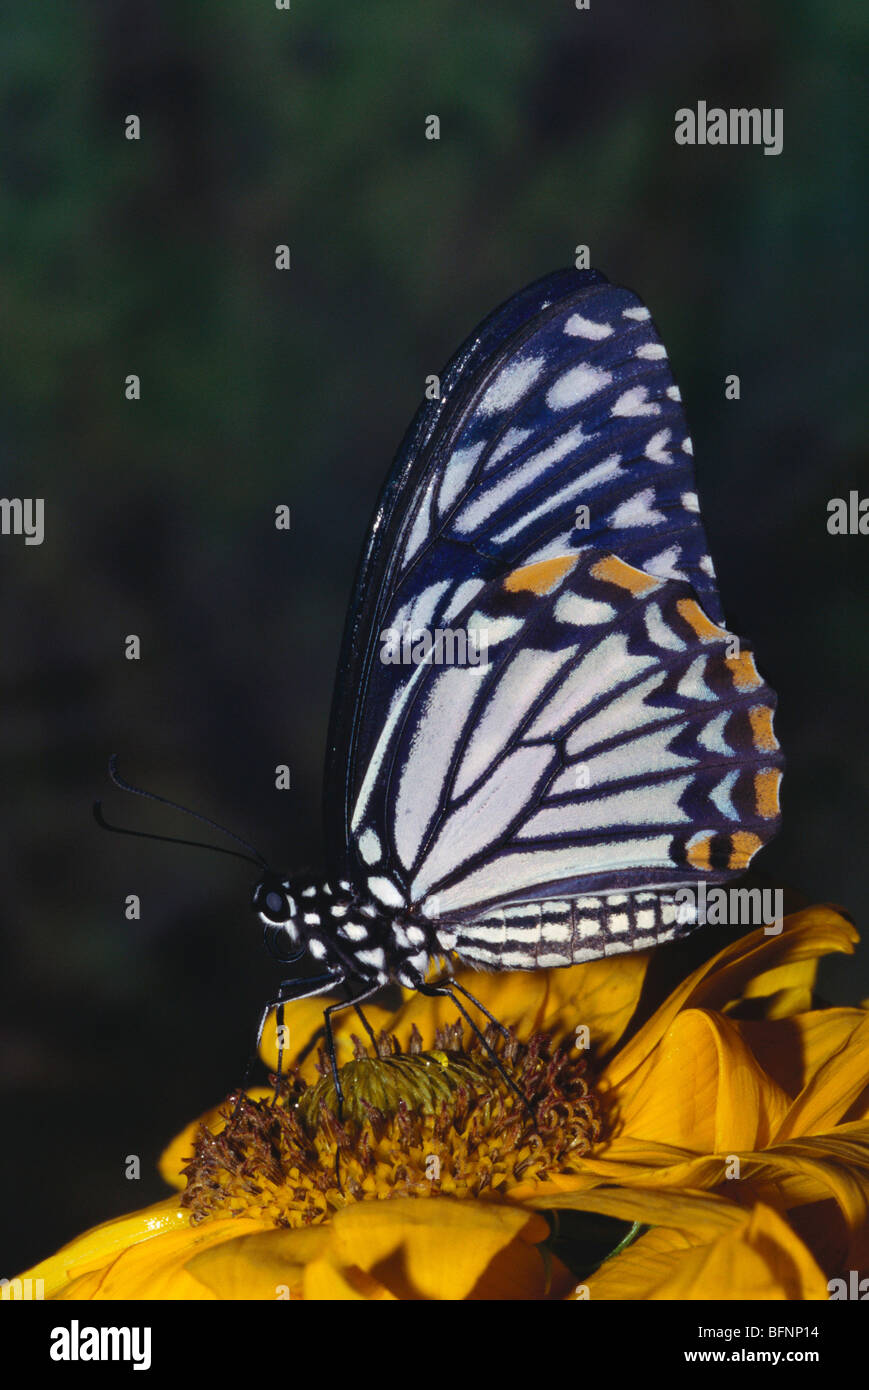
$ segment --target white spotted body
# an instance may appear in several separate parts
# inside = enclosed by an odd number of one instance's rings
[[[254,906],[265,928],[272,930],[276,955],[305,949],[315,963],[336,972],[336,976],[381,985],[393,981],[414,989],[424,981],[431,959],[443,956],[450,933],[439,933],[434,923],[399,916],[371,898],[358,895],[346,881],[334,883],[310,877],[276,881],[267,878],[254,892]],[[280,906],[268,902],[272,894],[282,899]]]
[[[452,958],[481,970],[532,970],[567,966],[605,955],[648,948],[670,941],[677,935],[677,905],[672,896],[644,892],[521,903],[500,907],[470,921],[451,924],[408,914],[396,916],[374,900],[355,893],[349,883],[297,878],[280,882],[290,915],[281,922],[268,911],[262,886],[255,892],[255,906],[265,927],[280,930],[290,948],[304,947],[315,962],[366,983],[384,985],[393,981],[413,989],[424,981],[432,961]]]

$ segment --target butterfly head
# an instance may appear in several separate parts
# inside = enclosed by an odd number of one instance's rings
[[[252,897],[252,905],[265,929],[269,946],[278,955],[276,948],[280,946],[280,957],[287,960],[296,958],[304,953],[306,945],[300,930],[301,919],[299,902],[289,883],[276,874],[268,871],[255,886]]]
[[[350,884],[343,882],[334,885],[322,879],[306,876],[287,879],[272,871],[266,871],[253,889],[252,906],[263,926],[266,945],[272,954],[282,962],[295,961],[307,952],[318,962],[333,958],[333,935],[344,925],[345,917],[357,898]]]

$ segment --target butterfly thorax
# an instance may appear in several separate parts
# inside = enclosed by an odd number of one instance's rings
[[[319,964],[336,971],[336,975],[384,984],[392,980],[412,988],[424,981],[430,958],[443,953],[443,943],[431,923],[386,909],[346,880],[334,881],[305,875],[286,879],[271,875],[256,886],[252,902],[266,931],[266,938],[272,953],[285,962],[300,959],[306,952]]]

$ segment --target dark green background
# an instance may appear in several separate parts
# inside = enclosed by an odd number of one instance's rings
[[[101,835],[89,816],[112,750],[129,776],[228,822],[288,869],[319,862],[319,784],[332,677],[352,574],[371,507],[425,381],[492,306],[589,243],[594,265],[647,300],[669,348],[694,435],[699,487],[729,625],[754,641],[763,672],[780,693],[779,731],[788,757],[784,831],[761,861],[771,883],[866,914],[867,538],[826,534],[827,499],[869,485],[865,465],[865,210],[859,192],[868,11],[856,0],[701,5],[684,0],[595,0],[586,14],[568,0],[293,2],[288,14],[264,0],[105,0],[88,4],[8,6],[0,34],[0,455],[4,496],[45,496],[47,533],[42,548],[0,539],[0,751],[2,755],[2,1274],[10,1275],[87,1225],[161,1195],[154,1159],[175,1129],[238,1082],[258,1007],[276,977],[249,914],[247,867],[213,855]],[[676,147],[673,112],[701,98],[712,104],[784,107],[784,150]],[[185,821],[110,792],[110,813],[126,823],[183,835]],[[827,996],[844,1001],[869,992],[866,953],[825,972]],[[275,763],[292,764],[293,792],[273,790]],[[292,532],[274,532],[276,503],[292,506]],[[142,921],[124,921],[124,896],[141,894]],[[724,375],[741,375],[742,400],[724,401]],[[124,660],[125,634],[141,635],[142,661]],[[274,270],[274,246],[291,245],[292,271]],[[124,377],[141,375],[142,401],[124,400]],[[124,1159],[141,1155],[143,1181],[125,1181]],[[441,116],[441,142],[423,139],[427,114]],[[141,116],[141,141],[124,140],[126,114]]]

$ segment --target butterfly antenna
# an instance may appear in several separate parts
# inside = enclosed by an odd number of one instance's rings
[[[214,829],[243,846],[248,853],[243,853],[205,842],[133,830],[111,824],[104,818],[101,800],[94,801],[94,816],[100,827],[113,832],[208,849],[241,858],[254,863],[265,870],[269,870],[268,863],[255,847],[238,835],[211,819],[163,796],[138,787],[126,781],[117,771],[117,755],[112,754],[109,761],[109,776],[119,789],[158,802],[192,817]]]

